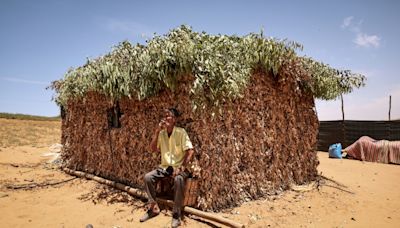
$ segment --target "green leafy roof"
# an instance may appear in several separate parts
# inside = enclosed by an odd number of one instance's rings
[[[52,88],[56,90],[55,100],[60,105],[66,106],[68,99],[82,97],[89,91],[97,91],[106,95],[115,101],[124,96],[140,100],[156,94],[164,87],[174,90],[180,77],[190,74],[195,77],[191,89],[191,96],[195,108],[206,105],[217,106],[241,96],[249,81],[252,71],[261,69],[278,77],[281,69],[286,64],[297,64],[310,75],[312,80],[303,81],[304,89],[308,90],[317,98],[326,100],[335,99],[341,94],[351,92],[353,88],[357,88],[364,85],[365,77],[359,74],[355,74],[347,70],[338,70],[307,57],[299,57],[295,51],[303,49],[301,45],[295,42],[264,37],[262,33],[258,34],[252,33],[243,37],[222,35],[211,35],[204,32],[200,33],[192,31],[190,27],[181,26],[162,36],[156,36],[143,45],[139,44],[133,45],[126,40],[113,48],[112,52],[93,60],[88,60],[86,64],[75,69],[71,69],[65,74],[64,79],[53,82]],[[292,68],[294,74],[298,73],[298,68]]]

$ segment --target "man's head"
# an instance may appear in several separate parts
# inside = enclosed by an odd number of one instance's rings
[[[179,111],[175,108],[171,107],[167,109],[167,110],[173,114],[175,118],[178,118],[180,115]]]
[[[164,110],[164,120],[166,124],[166,128],[175,126],[176,121],[180,114],[177,109],[173,108],[169,108]]]

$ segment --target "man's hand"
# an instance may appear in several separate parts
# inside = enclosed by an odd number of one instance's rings
[[[180,166],[182,167],[175,168],[172,176],[174,177],[180,174],[185,171],[185,167],[184,166]]]
[[[165,119],[163,119],[159,122],[157,130],[158,132],[166,128],[167,127],[167,123],[166,123]]]

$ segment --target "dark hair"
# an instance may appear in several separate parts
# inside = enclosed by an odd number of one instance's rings
[[[174,116],[175,117],[179,117],[180,115],[179,111],[175,108],[173,107],[171,107],[166,110],[170,111]]]

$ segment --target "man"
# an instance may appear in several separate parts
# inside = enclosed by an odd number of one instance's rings
[[[181,214],[183,199],[185,179],[188,177],[189,173],[186,168],[190,161],[194,152],[192,144],[185,130],[185,129],[175,126],[179,112],[174,108],[170,108],[165,110],[164,111],[164,117],[159,124],[154,133],[150,145],[150,150],[153,152],[157,152],[161,153],[161,165],[156,169],[146,174],[144,178],[146,191],[148,196],[149,204],[148,210],[140,220],[141,223],[159,214],[160,210],[156,200],[155,184],[163,178],[174,178],[174,202],[172,223],[172,227],[178,227],[180,224]]]

